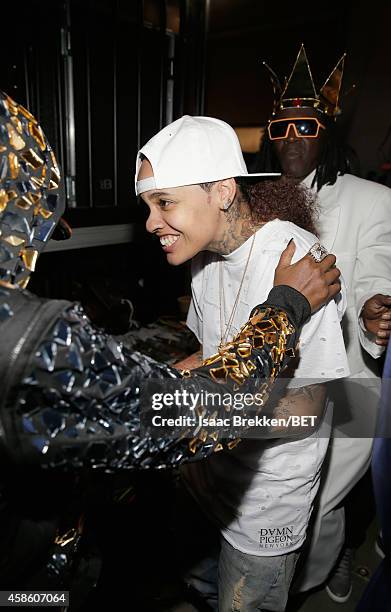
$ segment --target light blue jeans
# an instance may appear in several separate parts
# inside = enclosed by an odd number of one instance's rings
[[[244,553],[234,548],[223,538],[219,538],[218,530],[205,516],[187,491],[183,490],[180,493],[180,502],[176,509],[180,511],[179,529],[177,535],[180,547],[185,547],[186,552],[183,565],[185,582],[193,587],[212,609],[219,612],[285,612],[290,586],[300,552],[296,551],[278,556],[257,556]]]
[[[286,607],[291,582],[299,555],[297,551],[277,556],[258,556],[246,554],[233,548],[226,540],[222,539],[218,568],[218,612],[283,612]]]

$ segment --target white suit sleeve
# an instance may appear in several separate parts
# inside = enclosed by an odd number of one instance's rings
[[[362,225],[358,240],[357,257],[355,273],[355,299],[357,316],[360,317],[361,310],[368,299],[379,293],[391,295],[391,189],[384,188],[377,196],[371,208],[367,213],[366,220]],[[359,325],[359,337],[361,345],[372,357],[377,358],[383,353],[384,347],[376,345],[374,335],[366,331],[363,325]]]

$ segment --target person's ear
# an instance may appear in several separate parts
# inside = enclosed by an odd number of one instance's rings
[[[220,210],[227,211],[230,207],[235,199],[237,187],[236,182],[234,178],[229,178],[218,182],[217,189],[217,193],[219,202]]]

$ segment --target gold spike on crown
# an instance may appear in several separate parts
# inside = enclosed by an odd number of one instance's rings
[[[325,82],[317,93],[305,49],[302,43],[291,73],[283,88],[277,76],[265,62],[262,63],[269,71],[273,87],[274,95],[274,102],[273,115],[278,111],[286,108],[299,107],[309,107],[332,117],[335,117],[341,113],[339,102],[346,53],[341,58]]]

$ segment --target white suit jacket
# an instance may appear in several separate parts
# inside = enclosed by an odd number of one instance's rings
[[[344,337],[352,376],[365,372],[369,377],[377,374],[376,365],[365,352],[375,358],[379,357],[384,349],[375,344],[370,334],[362,329],[359,323],[359,316],[365,301],[376,293],[391,294],[391,188],[346,174],[338,177],[336,183],[331,186],[324,186],[317,194],[320,216],[317,224],[322,244],[337,257],[337,266],[341,269],[347,288],[347,308],[343,321]],[[302,182],[310,189],[314,172]]]

